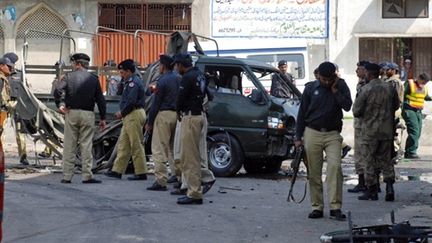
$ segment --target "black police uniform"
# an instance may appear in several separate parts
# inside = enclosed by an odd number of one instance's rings
[[[111,172],[105,175],[111,176],[114,174],[119,179],[126,169],[131,156],[134,167],[135,177],[129,177],[134,180],[142,179],[146,179],[147,168],[144,148],[142,144],[143,138],[143,134],[142,130],[145,124],[146,115],[144,110],[145,102],[144,88],[142,80],[135,74],[134,74],[124,82],[124,87],[120,103],[120,111],[123,118],[123,124],[118,142],[118,147],[117,156]]]
[[[76,157],[76,149],[79,144],[82,161],[82,177],[83,183],[100,183],[100,181],[93,179],[92,168],[93,163],[92,148],[92,142],[94,133],[95,119],[94,108],[96,103],[99,111],[100,119],[105,121],[106,109],[106,104],[97,75],[88,72],[85,68],[81,67],[71,72],[67,73],[59,83],[57,87],[54,91],[54,99],[57,107],[64,106],[69,110],[65,115],[64,142],[63,157],[63,178],[62,183],[69,183],[73,177]],[[79,53],[71,57],[71,61],[78,62],[87,62],[91,59],[87,55]]]
[[[185,180],[188,186],[187,196],[184,198],[179,198],[177,203],[181,204],[194,203],[202,203],[201,172],[201,162],[199,146],[201,131],[204,125],[203,106],[204,93],[206,88],[205,85],[206,83],[204,75],[198,68],[194,67],[184,73],[180,86],[180,90],[177,102],[177,113],[182,114],[181,129],[181,147],[180,154],[183,171],[182,172]]]
[[[176,118],[176,102],[179,90],[180,82],[180,77],[172,71],[168,71],[161,76],[157,83],[152,105],[147,123],[153,127],[153,136],[151,145],[153,158],[155,163],[155,172],[156,182],[147,190],[166,190],[166,186],[168,178],[168,172],[166,164],[164,163],[169,162],[172,173],[181,176],[180,168],[176,167],[172,160],[173,160],[173,145],[177,119]]]

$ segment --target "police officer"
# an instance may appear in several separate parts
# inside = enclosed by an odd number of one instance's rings
[[[342,202],[342,187],[343,179],[341,165],[341,149],[342,137],[340,133],[342,129],[342,123],[343,115],[342,110],[349,111],[351,107],[352,103],[350,92],[348,87],[344,80],[337,77],[335,64],[328,62],[323,62],[318,66],[319,80],[307,83],[302,97],[298,115],[295,146],[299,146],[304,143],[305,151],[309,162],[308,165],[310,192],[312,208],[313,211],[309,214],[308,218],[322,218],[324,205],[323,200],[322,169],[323,163],[323,152],[325,152],[327,159],[327,185],[330,202],[330,218],[338,220],[345,220],[346,216],[341,212]]]
[[[93,164],[92,143],[94,132],[95,117],[94,110],[95,103],[97,104],[100,116],[100,120],[99,125],[102,130],[105,126],[106,104],[97,75],[87,72],[90,60],[89,56],[83,53],[75,53],[70,59],[74,71],[68,73],[62,78],[54,92],[54,100],[61,113],[65,114],[64,140],[63,159],[63,178],[60,183],[70,183],[74,173],[74,167],[76,156],[77,147],[79,145],[82,163],[82,183],[101,183],[101,181],[94,178],[91,169]]]
[[[193,67],[190,55],[184,54],[177,54],[174,58],[176,68],[182,76],[179,93],[177,101],[177,108],[176,108],[178,119],[181,123],[181,145],[180,152],[182,167],[182,173],[188,185],[187,195],[183,197],[178,198],[177,204],[202,204],[201,170],[200,149],[199,150],[200,134],[204,125],[203,106],[204,95],[206,87],[206,83],[204,75],[198,68]]]
[[[287,61],[285,60],[280,60],[278,64],[278,68],[280,71],[280,73],[274,73],[272,77],[272,81],[270,93],[273,96],[283,98],[289,98],[292,93],[291,89],[288,84],[289,83],[295,85],[295,81],[293,77],[290,73],[286,72],[288,71]]]
[[[367,80],[368,80],[357,97],[353,106],[353,115],[357,118],[361,118],[361,135],[362,133],[361,149],[365,151],[366,177],[367,192],[357,198],[360,200],[378,200],[378,192],[379,184],[377,178],[377,171],[381,170],[383,174],[384,180],[387,183],[385,201],[394,201],[394,195],[393,184],[395,181],[394,165],[391,159],[391,150],[393,139],[393,135],[394,113],[400,105],[397,93],[393,87],[388,83],[379,78],[380,66],[373,63],[366,64]]]
[[[428,90],[426,85],[429,81],[430,77],[425,73],[423,73],[418,76],[417,80],[409,79],[404,85],[404,99],[402,107],[402,116],[406,123],[408,136],[407,135],[404,157],[408,159],[418,159],[420,158],[417,153],[418,146],[422,128],[422,118],[423,120],[422,110],[424,106],[424,100],[429,101],[432,99],[429,95]]]
[[[209,168],[208,164],[207,143],[207,133],[208,127],[207,116],[206,114],[208,109],[209,103],[213,100],[213,96],[207,87],[206,93],[204,98],[203,109],[204,110],[203,115],[204,116],[202,129],[201,129],[199,146],[201,165],[201,177],[202,193],[205,194],[211,189],[216,180],[216,179],[213,173]],[[174,140],[174,154],[175,162],[181,164],[180,158],[179,154],[181,145],[179,139],[181,135],[181,122],[177,122]],[[180,185],[175,185],[175,190],[171,191],[171,195],[186,195],[188,186],[187,182],[184,175],[179,177],[181,177],[181,181]]]
[[[160,191],[166,191],[166,189],[168,174],[166,163],[172,158],[174,137],[177,119],[176,112],[176,102],[180,84],[180,77],[173,72],[173,59],[167,55],[161,55],[160,57],[159,72],[161,76],[158,81],[154,95],[153,101],[146,126],[146,131],[153,131],[152,142],[152,153],[155,165],[154,171],[156,179],[152,186],[146,188],[147,190]]]
[[[7,77],[11,74],[11,70],[14,66],[14,65],[10,60],[9,58],[3,57],[1,58],[0,59],[0,89],[1,93],[0,108],[0,136],[2,135],[7,119],[8,113],[11,108],[11,99],[10,95],[11,91],[10,90],[11,88]]]
[[[14,104],[10,112],[12,113],[13,118],[15,125],[15,133],[18,150],[18,154],[20,159],[20,163],[24,165],[28,165],[29,163],[27,159],[26,148],[25,133],[23,133],[23,123],[20,117],[16,112],[15,108],[18,95],[19,85],[22,85],[23,81],[22,76],[22,72],[16,68],[12,67],[10,76],[8,77],[11,88],[11,100]],[[5,53],[3,57],[9,58],[10,61],[15,65],[18,60],[18,56],[12,52]]]
[[[364,156],[364,151],[361,151],[361,138],[362,140],[361,131],[361,118],[354,117],[354,152],[355,170],[358,175],[358,184],[353,188],[348,189],[348,192],[352,193],[356,193],[366,191],[367,188],[365,182],[365,175],[364,177],[365,169]],[[356,98],[361,91],[362,87],[366,84],[366,71],[365,66],[370,62],[366,61],[359,61],[357,65],[356,73],[358,78],[358,82],[356,88]]]
[[[106,176],[121,179],[123,173],[124,174],[131,156],[132,156],[135,174],[127,179],[131,180],[147,180],[147,168],[144,148],[142,143],[143,139],[143,128],[145,124],[146,114],[144,110],[145,100],[143,83],[136,73],[136,67],[132,59],[127,59],[118,64],[118,68],[124,83],[122,95],[120,102],[120,110],[115,115],[117,119],[123,119],[123,124],[118,142],[118,152],[112,170],[105,173]]]

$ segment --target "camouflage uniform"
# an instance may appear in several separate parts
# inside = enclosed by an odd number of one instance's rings
[[[364,152],[361,148],[361,118],[355,117],[354,120],[354,154],[355,166],[355,170],[358,175],[362,175],[364,174],[365,164],[365,156]],[[362,87],[366,84],[365,80],[361,80],[357,85],[356,89],[357,91],[357,95],[355,96],[358,96],[360,92]]]
[[[353,109],[354,117],[361,117],[361,132],[362,136],[361,149],[364,151],[366,167],[366,185],[370,187],[375,185],[377,180],[376,175],[377,169],[381,169],[384,177],[384,182],[393,183],[395,179],[394,169],[394,165],[391,160],[391,145],[393,138],[393,134],[394,112],[399,108],[399,99],[393,87],[379,79],[373,79],[363,87],[354,104]]]
[[[404,97],[404,88],[402,83],[400,79],[395,75],[394,75],[384,80],[387,82],[391,84],[392,86],[396,91],[397,92],[400,104],[402,104]],[[394,151],[398,153],[399,155],[403,154],[401,143],[401,138],[399,138],[395,133],[394,140]],[[401,113],[401,109],[400,107],[396,110],[395,115],[395,120],[396,118],[401,127],[406,127],[403,123],[402,115]]]

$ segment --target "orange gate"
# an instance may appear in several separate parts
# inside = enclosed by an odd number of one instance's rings
[[[117,64],[123,60],[128,58],[133,59],[142,67],[145,67],[149,64],[157,60],[158,60],[160,54],[165,52],[167,43],[169,36],[163,34],[149,33],[144,33],[142,32],[138,34],[136,49],[135,51],[135,40],[133,34],[129,35],[124,33],[110,32],[99,32],[104,35],[110,37],[110,42],[107,38],[103,38],[99,36],[95,36],[96,40],[94,50],[94,58],[95,62],[94,65],[101,66],[110,59],[115,61]]]

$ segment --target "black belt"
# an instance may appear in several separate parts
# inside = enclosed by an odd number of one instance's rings
[[[176,111],[176,109],[160,109],[160,111]]]
[[[338,129],[332,128],[319,127],[315,126],[308,125],[306,126],[314,130],[321,132],[327,132],[334,131],[338,131]]]
[[[415,112],[421,111],[422,109],[415,108],[410,106],[411,105],[405,104],[404,104],[402,109],[411,110]]]
[[[182,112],[182,115],[201,115],[202,113],[202,111],[194,111],[188,110],[190,111],[186,111]]]

